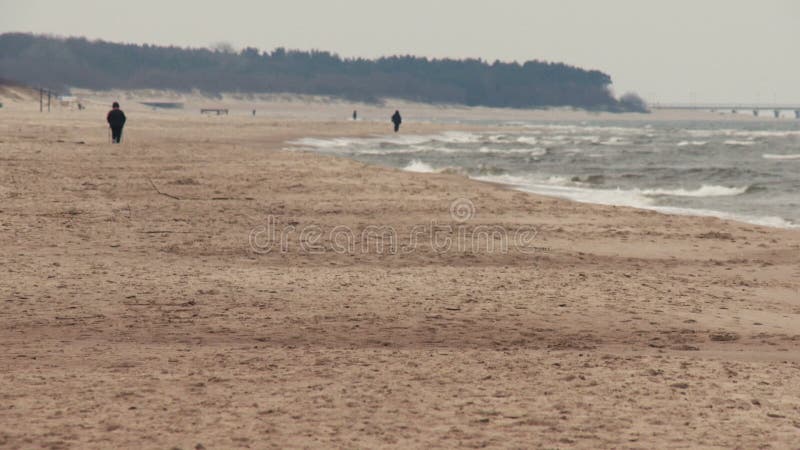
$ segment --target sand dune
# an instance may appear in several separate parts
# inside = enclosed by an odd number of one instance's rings
[[[390,132],[383,109],[364,106],[365,122],[347,122],[350,104],[259,103],[256,117],[248,116],[245,102],[229,117],[202,117],[193,110],[158,112],[127,99],[129,118],[122,145],[111,147],[103,121],[105,97],[87,97],[88,110],[41,114],[25,108],[0,108],[0,331],[0,448],[236,448],[335,447],[694,448],[793,448],[800,437],[800,320],[800,232],[624,208],[587,205],[526,194],[448,174],[413,174],[290,149],[286,142],[306,136],[372,135]],[[432,225],[453,242],[486,229],[533,232],[533,239],[507,247],[443,248],[416,232]],[[394,254],[381,247],[372,227],[392,230],[399,246]],[[404,134],[440,132],[444,126],[407,121]],[[262,234],[268,225],[285,234],[285,251]],[[353,237],[347,252],[337,237]]]

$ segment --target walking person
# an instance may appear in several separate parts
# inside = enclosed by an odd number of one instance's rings
[[[115,101],[112,106],[112,110],[107,115],[107,121],[111,129],[112,137],[112,143],[120,143],[121,141],[122,132],[126,119],[124,112],[119,107],[119,103]]]
[[[394,131],[397,132],[399,131],[400,125],[402,122],[402,118],[398,110],[397,109],[391,118],[391,119],[394,125]]]

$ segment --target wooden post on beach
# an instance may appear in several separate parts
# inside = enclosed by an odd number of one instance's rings
[[[51,92],[48,88],[48,112],[52,111],[51,110]]]
[[[40,112],[43,112],[43,88],[40,88]]]

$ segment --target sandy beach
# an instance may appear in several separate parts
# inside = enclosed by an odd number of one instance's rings
[[[288,142],[304,137],[388,135],[392,104],[384,107],[300,102],[261,102],[252,117],[249,98],[234,102],[229,116],[201,116],[196,109],[220,102],[187,98],[185,111],[153,111],[119,95],[129,119],[121,145],[110,145],[104,119],[111,95],[87,100],[85,111],[60,108],[41,114],[36,103],[6,98],[0,113],[0,387],[0,449],[186,448],[799,448],[800,421],[800,231],[769,228],[706,217],[671,216],[645,210],[585,204],[527,194],[453,174],[416,174],[298,150]],[[405,106],[404,134],[425,134],[468,127],[455,123],[487,112]],[[414,122],[413,116],[453,115],[453,125]],[[365,122],[346,121],[356,106]]]

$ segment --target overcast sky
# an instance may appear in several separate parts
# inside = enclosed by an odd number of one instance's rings
[[[0,32],[18,31],[98,38],[110,41],[205,47],[224,40],[239,48],[251,45],[263,50],[278,47],[330,50],[343,56],[371,57],[395,54],[410,54],[433,57],[478,57],[488,60],[523,61],[533,59],[562,62],[610,73],[617,95],[632,90],[654,102],[725,102],[800,103],[800,0],[390,0],[290,0],[282,1],[214,0],[127,0],[0,0]]]

